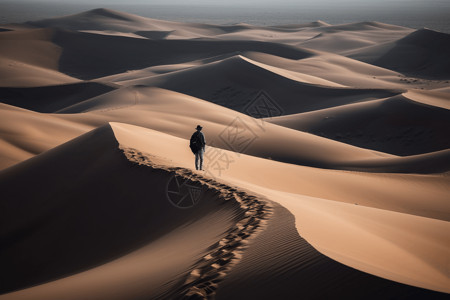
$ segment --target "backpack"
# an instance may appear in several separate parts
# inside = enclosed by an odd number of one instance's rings
[[[189,146],[191,150],[194,154],[198,152],[202,147],[202,145],[200,137],[198,130],[196,133],[195,131],[191,137],[190,141],[190,145]]]

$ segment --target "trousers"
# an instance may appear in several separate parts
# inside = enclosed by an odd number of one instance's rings
[[[196,152],[195,155],[195,164],[196,170],[202,170],[203,162],[204,148],[202,148]]]

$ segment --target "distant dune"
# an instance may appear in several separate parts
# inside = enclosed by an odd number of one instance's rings
[[[210,101],[241,112],[245,112],[247,99],[256,98],[259,91],[263,90],[268,93],[279,106],[280,114],[290,114],[314,110],[332,106],[337,106],[358,101],[382,98],[394,95],[399,91],[367,89],[357,89],[334,87],[323,86],[326,82],[314,80],[317,84],[313,84],[305,81],[300,74],[294,78],[296,74],[264,65],[239,55],[187,69],[142,79],[137,79],[118,83],[128,86],[134,85],[157,86],[176,91]]]
[[[48,113],[52,113],[91,98],[110,91],[114,89],[113,87],[92,82],[81,82],[83,83],[78,83],[62,85],[56,85],[40,87],[20,88],[0,88],[0,93],[3,103],[39,112]]]
[[[384,47],[377,46],[370,47],[351,53],[350,57],[374,64],[382,67],[394,70],[411,75],[425,78],[450,79],[450,60],[448,56],[450,49],[450,35],[427,29],[420,29],[394,42],[382,46]],[[384,49],[386,51],[379,51]]]
[[[382,152],[398,155],[409,155],[426,153],[450,148],[450,143],[447,138],[450,133],[450,123],[447,110],[440,107],[414,102],[400,95],[389,98],[347,105],[300,114],[296,114],[268,119],[269,122],[298,130],[312,133],[361,147],[375,149]]]
[[[0,72],[2,79],[0,86],[5,87],[9,86],[20,87],[36,86],[60,84],[77,82],[77,79],[59,72],[59,60],[61,53],[61,49],[51,41],[53,34],[53,30],[49,29],[26,29],[24,30],[2,32],[0,39]]]
[[[102,8],[73,15],[0,27],[0,299],[106,299],[448,299],[450,291],[449,267],[450,247],[450,141],[450,35],[426,29],[418,30],[376,22],[331,25],[321,21],[304,24],[272,26],[199,24],[157,20]],[[207,143],[203,171],[196,171],[188,140],[198,124],[202,124]]]

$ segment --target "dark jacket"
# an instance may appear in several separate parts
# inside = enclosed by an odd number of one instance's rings
[[[206,141],[204,135],[201,131],[197,131],[193,133],[190,140],[190,147],[193,153],[195,153],[199,151],[201,149],[205,147],[206,143]]]

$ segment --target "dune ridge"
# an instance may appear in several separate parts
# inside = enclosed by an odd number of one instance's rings
[[[388,176],[384,174],[374,175],[331,171],[327,174],[322,170],[312,168],[308,170],[295,168],[275,161],[264,165],[258,163],[261,159],[242,154],[237,165],[223,171],[219,178],[264,195],[274,202],[281,203],[296,214],[297,230],[313,241],[314,247],[325,254],[340,261],[381,277],[421,287],[432,287],[440,291],[446,291],[445,284],[448,280],[442,271],[446,255],[449,250],[444,228],[448,227],[449,206],[446,200],[446,190],[449,184],[445,174],[432,176],[404,175]],[[183,139],[166,136],[160,145],[153,142],[160,133],[124,124],[114,124],[116,136],[122,144],[166,157],[166,162],[173,166],[189,166],[190,154],[186,148],[185,158],[178,156],[182,153],[173,149],[170,145],[179,145],[174,148],[183,148]],[[343,244],[336,243],[336,239],[318,238],[336,226],[333,234],[349,242]],[[291,184],[277,180],[279,174],[286,174],[287,178],[291,178]],[[424,203],[422,199],[432,192],[435,198]],[[385,188],[392,185],[401,190],[407,190],[409,194]],[[386,232],[375,224],[383,223],[391,229]],[[331,193],[323,190],[324,185],[334,187]],[[210,176],[220,176],[211,169],[206,173]],[[360,245],[355,238],[362,238],[366,241]],[[318,185],[316,193],[311,191],[312,185]],[[331,217],[339,211],[342,215],[338,217]],[[433,256],[426,256],[427,251],[434,252]],[[302,196],[310,192],[313,198]],[[414,227],[415,233],[404,235],[407,231],[412,232]],[[427,272],[428,276],[421,278],[423,272]],[[339,247],[337,254],[331,249]],[[384,189],[379,189],[379,184],[383,185]],[[442,210],[433,212],[436,207]],[[339,192],[341,200],[337,200]],[[427,180],[430,187],[426,188]]]
[[[264,225],[264,219],[270,215],[270,207],[262,201],[224,185],[207,179],[202,179],[186,169],[168,169],[154,164],[146,156],[129,149],[121,150],[119,145],[110,126],[106,126],[88,133],[76,139],[40,155],[30,160],[1,172],[2,191],[10,200],[15,188],[22,180],[23,176],[30,177],[37,176],[33,173],[45,174],[47,178],[53,177],[57,181],[64,181],[55,170],[45,170],[39,165],[48,165],[48,160],[52,161],[52,165],[58,165],[64,157],[73,156],[71,152],[86,153],[70,163],[73,171],[63,176],[73,176],[79,173],[87,172],[94,176],[98,176],[98,171],[105,168],[102,164],[106,163],[110,165],[110,170],[120,171],[122,180],[129,176],[135,179],[140,177],[140,172],[135,169],[127,167],[129,160],[142,166],[142,158],[146,163],[147,169],[153,170],[157,167],[159,176],[165,173],[165,178],[175,175],[185,177],[203,187],[214,192],[206,192],[209,200],[214,200],[206,206],[211,206],[217,200],[226,206],[238,211],[235,216],[231,215],[233,222],[227,221],[229,227],[221,234],[224,238],[208,245],[208,253],[195,264],[200,266],[201,274],[198,278],[188,280],[193,284],[186,285],[181,289],[190,288],[185,293],[200,292],[199,283],[211,285],[211,280],[224,275],[227,269],[239,259],[239,253],[245,246],[247,240]],[[3,293],[9,289],[23,288],[33,282],[26,279],[19,270],[12,269],[18,259],[25,259],[19,254],[12,259],[12,252],[16,247],[13,236],[22,230],[43,231],[47,222],[43,222],[43,217],[50,215],[51,219],[65,218],[74,221],[86,223],[90,218],[81,218],[73,215],[70,210],[83,208],[83,204],[74,202],[70,206],[69,201],[81,196],[75,193],[70,199],[65,199],[69,210],[61,208],[57,203],[58,195],[65,190],[58,187],[48,195],[45,186],[35,185],[32,189],[15,195],[13,199],[20,199],[29,206],[33,206],[34,215],[41,215],[33,222],[34,226],[28,227],[19,221],[15,221],[16,225],[12,225],[14,219],[24,204],[18,206],[11,201],[4,208],[2,222],[6,226],[2,226],[3,259],[7,257],[10,261],[1,264],[10,270],[9,279],[3,278]],[[113,226],[111,222],[118,217],[117,212],[112,213],[110,217],[101,217],[102,226],[94,219],[89,220],[97,223],[97,230],[86,236],[84,231],[90,227],[85,225],[73,228],[72,239],[79,239],[79,245],[75,248],[72,240],[70,253],[77,253],[77,257],[83,257],[83,264],[79,266],[80,260],[74,260],[70,267],[66,263],[63,267],[75,270],[81,270],[92,264],[97,265],[100,258],[99,254],[104,257],[99,262],[105,261],[104,253],[107,248],[115,250],[108,256],[114,258],[119,253],[124,253],[124,247],[135,247],[149,242],[155,239],[178,226],[182,226],[188,219],[193,217],[192,212],[188,214],[182,214],[169,204],[163,205],[155,203],[152,208],[170,218],[173,212],[179,221],[165,224],[164,220],[153,215],[153,221],[146,225],[125,243],[120,248],[118,244],[111,246],[112,236],[108,235],[95,243],[92,237],[99,238],[99,232]],[[46,263],[46,273],[34,269],[34,273],[41,273],[41,279],[37,283],[58,277],[70,275],[73,271],[62,270],[56,263],[64,261],[64,257],[53,257],[53,265],[49,265],[43,254],[40,263]],[[109,202],[114,198],[121,210],[125,209],[124,194],[119,192],[117,196],[109,197]],[[126,196],[134,201],[142,201],[145,194],[141,190]],[[125,224],[130,223],[131,228],[139,229],[132,222],[123,223],[122,219],[119,223],[122,228],[117,233],[127,234]],[[40,233],[43,246],[54,235],[47,230],[47,236]],[[162,228],[148,236],[149,230],[159,222],[164,222],[159,224]],[[80,249],[86,243],[90,243],[93,247],[84,252]],[[33,193],[33,199],[39,199],[44,208],[39,207],[39,203],[28,200]],[[196,218],[202,218],[202,210],[196,209]],[[18,283],[16,276],[21,276],[21,286],[13,285]],[[8,299],[14,299],[14,294],[4,296]],[[100,194],[101,182],[95,191]],[[39,263],[31,256],[26,259],[33,259],[33,264]],[[237,207],[227,203],[238,202]],[[92,207],[89,215],[95,216]],[[119,238],[117,242],[123,243],[124,238]],[[96,165],[94,169],[87,167],[92,164]],[[138,187],[143,181],[133,184]],[[87,198],[82,203],[94,200]],[[135,207],[142,210],[142,204]],[[80,191],[89,191],[88,187]],[[148,218],[139,218],[141,222]],[[19,298],[22,292],[17,292]],[[199,273],[196,269],[193,274]],[[54,212],[61,215],[57,217]],[[116,234],[113,239],[118,239]],[[101,209],[100,205],[95,209]],[[129,178],[125,181],[134,180]],[[100,156],[95,157],[94,153]],[[63,247],[64,243],[58,246]],[[33,240],[28,239],[28,243]]]
[[[321,268],[320,273],[335,268],[345,268],[336,272],[345,275],[337,285],[345,285],[344,281],[360,272],[351,269],[347,269],[315,251],[308,243],[303,240],[304,245],[279,252],[284,253],[289,261],[288,274],[284,274],[279,280],[284,282],[279,286],[283,289],[264,288],[264,274],[269,266],[259,258],[261,249],[270,242],[266,240],[260,241],[257,247],[256,243],[260,235],[265,235],[267,239],[272,240],[274,236],[283,236],[282,227],[274,226],[273,219],[275,213],[286,218],[285,214],[279,205],[275,204],[275,211],[265,198],[252,196],[211,179],[206,179],[202,176],[189,170],[165,165],[157,158],[153,158],[148,154],[142,153],[136,149],[132,149],[120,146],[129,160],[140,165],[166,169],[192,180],[198,180],[205,183],[213,189],[226,190],[232,193],[224,196],[239,202],[244,210],[247,218],[238,222],[224,239],[220,240],[215,248],[197,263],[195,269],[190,272],[184,284],[177,290],[163,295],[169,298],[197,297],[201,299],[208,299],[217,297],[217,299],[240,298],[259,295],[260,298],[281,296],[291,297],[297,293],[298,283],[307,280],[305,274],[300,275],[294,271],[295,267],[291,265],[294,255],[291,251],[301,251],[296,253],[300,258],[296,267],[306,271],[312,269]],[[370,284],[372,291],[357,291],[362,294],[357,296],[352,285],[337,289],[339,294],[343,297],[366,297],[370,299],[377,299],[383,293],[405,297],[430,297],[430,299],[442,299],[444,294],[437,293],[430,293],[426,290],[413,288],[406,285],[394,283],[368,275],[358,274],[360,282],[353,281],[352,284]],[[229,262],[220,255],[228,255],[227,249],[232,248],[240,239],[235,240],[237,229],[245,229],[236,236],[241,236],[243,244],[251,246],[245,253],[246,263],[251,259],[250,266],[237,265],[243,258],[243,248],[238,246],[234,253],[237,257]],[[325,279],[320,277],[310,286],[304,285],[300,294],[314,296],[321,294],[317,290]],[[253,271],[249,282],[256,282],[255,287],[250,287],[239,284],[249,268]],[[266,232],[268,226],[279,232],[274,235]],[[284,247],[283,243],[287,243],[291,239],[280,238],[275,243],[279,242]],[[279,261],[273,272],[278,273],[281,266]],[[305,256],[308,257],[308,266],[298,266],[305,263]],[[253,234],[254,228],[258,228],[259,221],[262,226]],[[256,272],[261,278],[254,274],[255,266],[260,270]],[[255,210],[258,221],[253,221]],[[325,296],[329,291],[322,291]],[[262,206],[262,200],[267,204]],[[279,253],[274,254],[279,259]],[[248,232],[251,236],[246,239]],[[270,208],[263,207],[268,204]],[[245,227],[249,225],[250,231]],[[276,251],[272,250],[265,249],[265,251]],[[269,276],[268,280],[274,280]],[[228,265],[224,269],[223,265]]]
[[[202,58],[206,58],[237,51],[256,51],[275,54],[284,57],[298,59],[309,56],[308,52],[292,46],[262,41],[222,41],[218,40],[212,41],[197,39],[149,40],[118,36],[108,36],[57,29],[54,36],[53,42],[63,49],[60,61],[60,70],[64,73],[87,80],[114,74],[132,69],[172,63],[184,63]],[[100,52],[102,60],[96,60]]]
[[[275,203],[273,216],[267,229],[256,237],[252,247],[247,251],[240,264],[236,266],[219,286],[217,293],[217,299],[244,298],[256,298],[267,299],[279,297],[283,298],[304,297],[309,299],[333,297],[351,299],[377,299],[388,296],[394,298],[422,298],[438,299],[446,294],[435,293],[390,281],[364,273],[335,262],[319,252],[300,236],[293,226],[295,221],[291,211]],[[341,276],[334,276],[337,272]],[[272,274],[281,274],[273,277]]]
[[[204,256],[194,265],[194,269],[189,273],[182,286],[175,291],[170,293],[176,297],[196,297],[207,299],[214,297],[218,284],[229,272],[231,268],[239,262],[245,249],[247,244],[260,232],[266,227],[266,221],[271,215],[271,206],[265,199],[253,196],[226,185],[204,177],[190,170],[181,168],[171,168],[166,165],[161,165],[153,162],[150,155],[143,153],[136,149],[129,148],[122,146],[121,148],[128,160],[137,164],[147,166],[153,168],[163,169],[186,178],[190,181],[197,182],[219,192],[225,201],[236,201],[244,215],[238,219],[236,224],[228,230],[226,236],[208,248],[208,253]]]
[[[167,283],[152,280],[150,285],[154,290],[150,294],[160,298],[179,298],[196,296],[202,299],[209,299],[215,296],[219,299],[231,292],[236,298],[254,293],[242,285],[239,289],[240,293],[236,295],[236,283],[229,285],[237,278],[244,278],[249,270],[247,264],[240,265],[242,259],[254,257],[247,251],[260,251],[261,245],[267,245],[267,241],[257,242],[258,236],[265,235],[264,239],[273,239],[273,231],[266,231],[269,225],[274,230],[284,230],[277,221],[280,217],[293,227],[293,219],[286,219],[287,210],[277,204],[273,204],[260,195],[256,196],[242,188],[236,188],[227,183],[220,182],[180,166],[178,162],[169,160],[165,157],[152,155],[129,147],[130,143],[137,141],[128,135],[126,124],[111,124],[111,127],[96,130],[82,138],[44,154],[33,158],[35,164],[47,159],[55,159],[55,155],[68,150],[76,148],[85,154],[81,160],[91,156],[90,152],[97,151],[91,146],[79,144],[87,138],[96,144],[101,143],[97,135],[114,139],[115,143],[107,146],[107,150],[116,149],[113,159],[107,158],[108,163],[121,161],[126,163],[120,167],[120,177],[125,178],[133,174],[139,178],[149,170],[158,169],[203,185],[213,192],[208,195],[213,202],[218,200],[224,205],[237,201],[239,213],[235,215],[227,230],[222,229],[221,238],[212,241],[202,250],[201,255],[197,254],[198,260],[182,264],[185,268],[175,282]],[[352,284],[339,288],[332,284],[329,289],[347,297],[355,296],[353,283],[359,282],[370,285],[374,297],[379,293],[394,295],[422,295],[431,299],[442,299],[445,295],[402,285],[374,277],[343,266],[329,259],[316,251],[303,240],[303,247],[295,246],[289,251],[284,250],[284,260],[292,261],[292,251],[303,251],[306,246],[308,259],[307,265],[301,266],[305,261],[301,254],[295,265],[288,268],[289,272],[274,271],[281,281],[283,277],[290,283],[284,286],[286,295],[293,295],[298,281],[303,282],[305,273],[296,273],[300,270],[334,270],[348,279],[352,278]],[[131,259],[136,252],[132,252],[126,256],[84,272],[33,287],[2,295],[0,299],[76,299],[80,297],[105,297],[105,293],[101,289],[104,285],[96,279],[92,281],[98,285],[91,286],[88,293],[76,290],[82,284],[86,285],[83,279],[92,280],[90,273],[104,276],[104,272],[120,272],[114,264],[124,265],[132,263]],[[138,284],[127,288],[124,281],[118,281],[115,287],[109,287],[118,294],[106,296],[112,299],[123,299],[123,297],[140,297],[145,294],[149,295],[149,290]],[[320,285],[321,280],[329,280],[318,276],[316,283],[297,291],[317,296],[318,288],[327,293]],[[252,266],[258,268],[268,262],[259,258],[257,264],[253,261]],[[371,298],[367,290],[358,290],[359,295]],[[7,173],[13,170],[31,163],[30,160],[7,171]],[[288,238],[282,237],[282,243],[292,241],[292,237]],[[290,235],[299,235],[291,226]],[[264,289],[260,288],[260,293],[264,294]],[[300,277],[290,277],[295,274]],[[261,285],[265,281],[258,281]],[[134,277],[132,273],[127,276]]]
[[[225,59],[199,66],[155,76],[123,82],[118,82],[126,86],[133,85],[156,86],[186,94],[212,102],[242,112],[246,109],[245,103],[252,99],[256,98],[259,91],[264,90],[271,97],[271,101],[280,108],[278,114],[290,114],[320,109],[325,107],[336,106],[356,102],[382,98],[399,94],[399,90],[367,89],[336,87],[336,83],[325,87],[326,81],[315,80],[316,84],[304,82],[305,78],[300,82],[301,75],[289,74],[279,74],[270,69],[241,56],[234,56]]]

